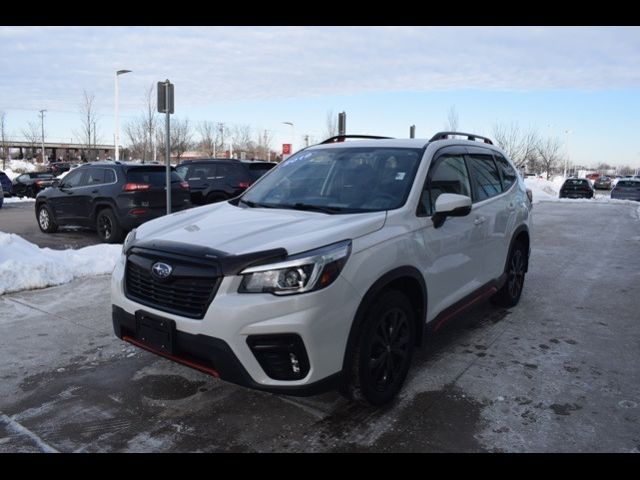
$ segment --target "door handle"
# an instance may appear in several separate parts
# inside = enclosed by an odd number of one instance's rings
[[[484,217],[479,217],[475,219],[473,223],[477,226],[480,225],[485,222],[486,218]]]
[[[99,190],[98,189],[92,190],[91,194],[92,193],[95,193],[93,194],[98,193],[99,193]]]
[[[516,207],[515,206],[513,203],[510,203],[508,206],[508,210],[511,211],[515,210]]]

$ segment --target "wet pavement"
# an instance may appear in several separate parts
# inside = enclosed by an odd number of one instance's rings
[[[397,401],[381,410],[351,404],[335,393],[305,398],[271,395],[228,384],[123,343],[112,334],[108,277],[82,278],[64,286],[0,296],[0,452],[25,451],[97,452],[126,451],[182,452],[187,451],[408,451],[412,452],[547,451],[640,452],[640,274],[640,220],[636,207],[616,204],[542,203],[535,205],[531,264],[520,305],[506,311],[484,303],[447,324],[417,352],[407,382]]]

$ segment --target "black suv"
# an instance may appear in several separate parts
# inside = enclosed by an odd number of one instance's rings
[[[43,232],[52,233],[61,225],[85,226],[95,228],[103,241],[113,243],[120,242],[126,232],[151,219],[164,215],[166,210],[165,167],[161,166],[108,162],[110,163],[94,163],[81,166],[66,175],[57,186],[42,191],[36,198],[35,211],[39,227]],[[172,211],[179,211],[191,207],[188,183],[180,178],[173,167],[171,172],[172,190]]]
[[[237,196],[244,192],[250,185],[277,164],[261,161],[243,161],[232,159],[202,159],[198,160],[183,161],[176,170],[181,177],[188,182],[191,193],[191,199],[193,203],[204,204],[223,201]]]

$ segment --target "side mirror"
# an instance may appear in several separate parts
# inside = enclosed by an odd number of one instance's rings
[[[435,212],[432,217],[433,224],[436,229],[442,226],[447,217],[452,216],[460,217],[468,215],[471,210],[472,202],[470,197],[464,195],[444,193],[437,197],[435,204]]]

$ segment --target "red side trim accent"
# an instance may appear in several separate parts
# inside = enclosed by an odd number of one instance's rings
[[[447,314],[438,322],[434,328],[434,331],[437,331],[444,323],[468,308],[480,300],[498,291],[497,287],[493,286],[486,291],[482,293],[463,304],[458,308],[451,312]]]
[[[149,346],[129,336],[123,336],[122,339],[136,346],[151,352],[200,371],[208,374],[216,378],[220,377],[218,371],[206,366],[189,360],[172,355],[166,353]]]

